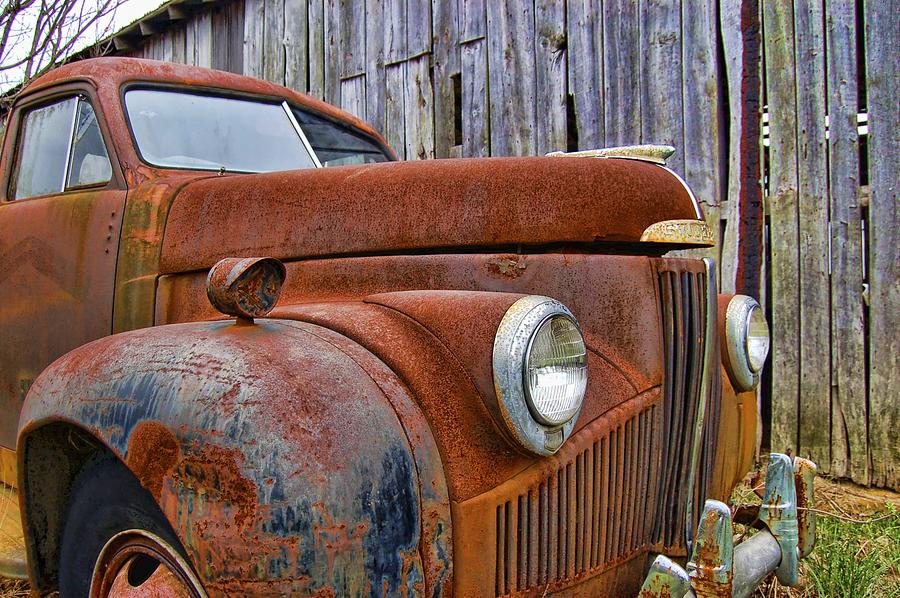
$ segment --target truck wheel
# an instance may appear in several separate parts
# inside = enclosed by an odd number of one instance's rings
[[[127,468],[114,458],[106,457],[87,464],[76,480],[63,527],[60,549],[59,586],[60,598],[98,598],[151,595],[203,598],[205,593],[187,561],[183,548],[150,493],[145,490]]]

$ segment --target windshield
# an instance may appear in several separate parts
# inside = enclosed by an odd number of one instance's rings
[[[160,167],[256,172],[276,171],[315,167],[315,162],[282,104],[164,90],[134,89],[125,93],[125,104],[129,121],[141,156],[149,163]]]

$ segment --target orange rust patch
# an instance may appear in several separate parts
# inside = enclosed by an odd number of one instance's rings
[[[153,421],[145,421],[138,424],[130,435],[127,456],[127,465],[139,480],[142,486],[150,492],[158,501],[161,497],[163,478],[174,466],[178,459],[179,449],[177,440],[170,430],[160,423]]]
[[[257,488],[255,483],[241,475],[240,466],[244,458],[238,449],[220,447],[210,444],[199,446],[195,443],[190,454],[185,456],[179,463],[173,474],[179,484],[186,488],[202,491],[213,500],[228,503],[235,509],[234,522],[240,527],[245,527],[252,520],[257,509]]]
[[[517,278],[523,274],[527,267],[524,256],[508,255],[510,256],[501,256],[488,261],[488,270],[493,274],[513,279]]]

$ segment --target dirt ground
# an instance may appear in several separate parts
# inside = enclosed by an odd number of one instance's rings
[[[778,585],[774,578],[767,581],[758,591],[755,598],[900,598],[900,494],[884,490],[863,488],[850,483],[816,478],[816,501],[818,513],[818,541],[815,552],[801,564],[801,582],[797,588],[785,588]],[[0,579],[0,598],[23,598],[29,596],[27,583]],[[748,480],[734,492],[733,499],[739,502],[759,502],[753,491],[753,484],[759,484],[758,479],[748,475]]]

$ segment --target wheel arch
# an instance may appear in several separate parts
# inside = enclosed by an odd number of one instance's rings
[[[79,348],[54,363],[36,380],[25,402],[19,433],[20,484],[25,490],[23,509],[33,584],[46,589],[54,584],[59,531],[75,476],[84,463],[100,450],[114,454],[155,498],[204,580],[224,590],[254,592],[243,580],[267,576],[266,588],[289,593],[333,586],[342,594],[375,581],[392,587],[433,587],[449,583],[452,560],[449,503],[438,454],[428,428],[402,384],[382,362],[347,339],[327,330],[271,320],[244,327],[225,322],[163,326],[109,337]],[[233,558],[235,551],[252,553],[256,559]]]

